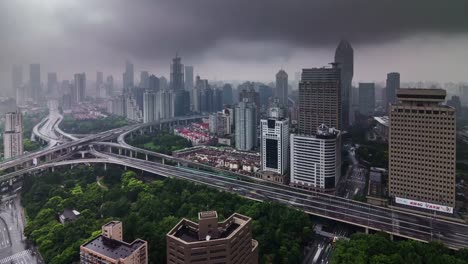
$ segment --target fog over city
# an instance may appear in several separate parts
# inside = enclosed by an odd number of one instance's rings
[[[394,1],[355,0],[351,1],[301,1],[199,0],[195,1],[59,0],[17,0],[0,2],[0,84],[10,86],[12,64],[40,63],[43,76],[49,71],[57,71],[60,79],[69,79],[77,72],[87,72],[92,76],[97,69],[121,77],[125,58],[135,63],[135,71],[147,70],[156,74],[168,76],[170,60],[177,51],[186,65],[195,65],[195,73],[213,80],[249,80],[272,81],[278,69],[283,67],[291,76],[302,68],[324,66],[333,60],[334,49],[341,38],[348,39],[354,47],[355,61],[354,81],[380,81],[385,79],[387,72],[400,71],[403,81],[467,81],[468,41],[468,2],[464,0]]]

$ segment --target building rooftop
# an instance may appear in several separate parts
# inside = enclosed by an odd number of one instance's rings
[[[437,89],[417,88],[402,88],[397,90],[397,98],[402,101],[415,101],[438,102],[444,102],[445,100],[446,95],[446,91],[442,89]]]
[[[77,219],[79,216],[80,214],[81,213],[75,210],[66,208],[59,216],[60,220],[62,223],[67,222],[73,221]]]
[[[380,117],[374,117],[374,121],[375,120],[382,125],[387,126],[388,128],[389,124],[389,117],[387,116],[384,116]]]
[[[125,242],[107,238],[101,235],[87,243],[83,245],[83,247],[110,258],[116,260],[120,259],[124,259],[128,257],[136,250],[145,243],[145,241],[138,239],[130,244]]]

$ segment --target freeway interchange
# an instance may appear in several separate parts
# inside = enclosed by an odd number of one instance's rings
[[[374,230],[386,232],[393,235],[426,242],[431,241],[439,241],[451,248],[456,249],[468,247],[468,225],[458,222],[431,216],[407,212],[385,207],[376,206],[318,192],[313,192],[261,180],[254,178],[248,180],[237,177],[230,177],[217,173],[193,169],[185,167],[167,165],[157,162],[147,160],[149,155],[162,158],[176,160],[170,156],[139,149],[125,143],[125,136],[149,127],[151,129],[165,123],[171,124],[183,121],[197,120],[202,117],[198,116],[163,121],[151,124],[136,124],[73,140],[65,135],[61,136],[69,141],[56,141],[56,145],[0,164],[0,169],[9,168],[10,172],[0,177],[2,181],[37,171],[60,166],[69,166],[73,164],[114,164],[143,171],[165,177],[172,177],[210,186],[220,190],[234,192],[247,198],[259,201],[272,201],[282,203],[310,214]],[[58,155],[32,165],[31,160],[56,153]],[[72,154],[78,151],[94,157],[73,158]],[[118,147],[120,154],[112,153],[112,148]],[[147,159],[138,159],[137,153],[143,154]],[[55,129],[59,125],[51,125],[49,129]],[[54,131],[60,135],[63,131]],[[103,142],[113,140],[118,142]]]

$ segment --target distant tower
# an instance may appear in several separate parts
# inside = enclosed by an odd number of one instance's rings
[[[394,104],[398,101],[396,101],[396,95],[399,88],[400,90],[400,74],[397,72],[387,73],[386,86],[386,104],[384,105],[388,106],[390,104]]]
[[[341,112],[341,118],[342,120],[341,127],[345,129],[353,123],[354,119],[354,114],[351,108],[351,100],[352,92],[351,94],[352,85],[354,62],[354,52],[352,47],[350,43],[346,40],[342,40],[336,49],[335,54],[335,61],[341,69],[341,99],[342,103]]]
[[[359,111],[361,115],[367,116],[371,116],[374,114],[375,108],[375,84],[373,83],[359,83]]]
[[[74,103],[79,103],[83,102],[85,98],[86,84],[86,78],[85,73],[79,73],[74,75],[74,89],[76,94],[73,96],[71,96],[75,99]]]
[[[182,90],[184,89],[184,67],[182,63],[181,64],[181,59],[177,54],[175,58],[173,58],[173,63],[171,64],[170,73],[171,71],[170,80],[170,85],[171,89],[175,91]]]
[[[98,71],[96,74],[96,86],[95,93],[96,97],[100,97],[101,92],[100,91],[101,88],[104,82],[103,72]]]
[[[144,89],[148,89],[149,87],[149,75],[148,71],[141,71],[140,78],[140,82],[139,87]]]
[[[280,70],[276,75],[276,87],[275,96],[279,99],[279,103],[283,106],[282,107],[288,108],[288,75],[284,70]]]
[[[134,66],[131,62],[127,60],[125,64],[125,69],[126,69],[123,75],[123,86],[124,92],[129,90],[134,87]]]
[[[12,85],[11,96],[14,98],[16,98],[16,96],[19,90],[20,90],[23,83],[23,70],[22,66],[16,65],[14,65],[12,69]],[[21,99],[25,99],[23,98],[17,98],[18,100]]]
[[[40,64],[31,64],[30,67],[30,90],[29,97],[36,101],[39,101],[41,93],[41,81]]]
[[[235,131],[236,149],[244,151],[248,151],[253,149],[256,145],[257,141],[257,133],[256,116],[257,108],[255,104],[250,102],[248,98],[244,98],[242,102],[238,103],[235,109]]]
[[[7,159],[18,156],[23,154],[23,118],[21,112],[9,112],[11,113],[6,113],[5,118],[5,128],[3,137],[4,143],[4,158]]]
[[[185,89],[189,91],[190,91],[193,89],[194,85],[194,76],[193,74],[194,70],[193,66],[185,66]]]

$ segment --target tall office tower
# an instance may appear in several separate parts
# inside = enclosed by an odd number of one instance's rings
[[[461,100],[461,104],[466,107],[468,107],[468,85],[461,85],[459,88],[459,95]]]
[[[397,92],[400,87],[400,74],[397,72],[387,73],[386,86],[386,100],[385,105],[394,104],[397,102],[396,97]]]
[[[98,71],[97,73],[96,71],[96,86],[95,93],[96,97],[101,97],[102,92],[101,91],[102,86],[104,83],[104,81],[103,72]]]
[[[23,118],[21,112],[10,112],[5,114],[5,125],[3,137],[4,145],[4,158],[7,159],[18,156],[23,154]]]
[[[245,99],[246,99],[250,100],[248,101],[255,104],[258,111],[261,107],[260,96],[258,92],[256,92],[254,87],[253,83],[248,82],[241,85],[244,88],[240,90],[239,95],[239,102],[241,102]]]
[[[224,84],[223,89],[223,104],[226,105],[232,105],[233,103],[233,92],[232,85],[230,84]]]
[[[194,88],[193,89],[191,99],[192,97],[192,103],[191,101],[193,111],[199,113],[206,111],[206,102],[209,101],[206,96],[210,96],[206,92],[207,89],[211,89],[208,83],[208,80],[204,79],[201,79],[199,75],[196,78],[196,83]]]
[[[189,91],[191,91],[194,87],[194,70],[193,66],[185,66],[185,89]]]
[[[333,127],[339,130],[341,129],[341,88],[340,81],[341,75],[340,70],[335,63],[331,68],[321,68],[303,69],[302,74],[301,81],[299,85],[299,111],[298,130],[299,134],[314,135],[320,125],[324,124],[329,127]]]
[[[39,101],[41,96],[41,81],[40,64],[31,64],[30,67],[30,91],[28,95],[30,96],[27,96],[35,101]]]
[[[85,73],[79,73],[74,75],[74,88],[75,96],[73,97],[75,101],[74,102],[75,104],[83,102],[85,98],[86,86],[86,78]]]
[[[288,75],[285,71],[281,69],[276,75],[276,84],[275,97],[277,97],[282,106],[286,108],[288,107]]]
[[[135,87],[131,89],[131,92],[132,96],[136,102],[136,104],[140,110],[143,110],[143,100],[144,94],[146,91],[146,89],[139,87]]]
[[[23,84],[23,70],[22,66],[18,65],[14,65],[12,69],[12,87],[10,94],[13,98],[17,98],[17,91],[20,90]]]
[[[375,108],[375,83],[359,83],[359,112],[361,115],[370,116],[374,114]]]
[[[200,109],[201,107],[201,112],[205,113],[209,113],[214,112],[213,102],[214,96],[214,92],[210,85],[208,85],[202,90],[201,91],[201,97],[200,95],[201,100],[200,103],[201,101]]]
[[[171,90],[176,91],[185,89],[184,88],[184,66],[181,62],[181,58],[176,55],[176,56],[173,60],[170,70],[170,86]]]
[[[261,167],[262,171],[268,171],[283,175],[287,172],[289,163],[289,119],[285,118],[284,109],[278,106],[269,108],[268,113],[268,118],[260,120],[261,134]],[[281,107],[283,103],[278,102]]]
[[[151,91],[156,92],[160,90],[160,80],[154,75],[150,75],[148,79],[148,89]]]
[[[326,192],[330,192],[334,191],[341,174],[341,135],[340,131],[322,124],[318,127],[314,136],[295,134],[291,134],[291,170],[290,174],[291,178],[291,185],[302,188],[311,189],[322,190]]]
[[[125,100],[123,95],[118,95],[120,96],[116,96],[110,99],[107,104],[107,112],[118,116],[125,116],[124,106]]]
[[[184,90],[179,90],[173,91],[173,92],[175,96],[175,116],[179,116],[178,117],[186,115],[190,112],[190,92],[183,89]]]
[[[452,107],[442,105],[446,96],[445,90],[439,89],[399,89],[396,94],[399,102],[390,106],[389,169],[389,195],[395,198],[396,203],[449,213],[453,213],[453,208],[455,204],[456,148],[456,113]]]
[[[123,92],[128,91],[133,87],[134,87],[134,66],[131,62],[127,60],[125,64],[125,71],[123,74],[123,89],[125,91]]]
[[[148,89],[149,87],[149,75],[148,71],[141,71],[140,76],[140,82],[139,87],[144,89]]]
[[[223,92],[221,89],[217,88],[215,90],[214,88],[213,99],[213,112],[216,111],[221,111],[223,108]]]
[[[57,92],[57,84],[58,86],[57,73],[55,72],[51,72],[47,74],[47,93],[51,95],[55,95]]]
[[[110,76],[107,76],[106,81],[106,92],[107,96],[112,96],[116,95],[114,93],[114,79],[112,75],[108,75]]]
[[[274,95],[275,93],[273,88],[267,85],[261,84],[258,87],[258,91],[260,102],[262,109],[267,108],[270,101],[270,100],[274,99],[275,96]],[[284,108],[287,108],[285,105]]]
[[[170,119],[174,117],[175,115],[175,93],[171,91],[167,90],[160,90],[157,94],[158,98],[157,98],[156,102],[158,106],[157,120],[162,119]]]
[[[159,79],[160,83],[160,89],[163,90],[168,90],[168,88],[169,88],[167,79],[163,76],[162,75]]]
[[[152,91],[149,91],[144,93],[143,117],[144,123],[150,123],[155,121],[159,119],[157,107],[158,106],[157,101],[157,93]]]
[[[350,43],[345,40],[341,40],[335,51],[335,63],[338,63],[338,66],[341,70],[341,116],[342,120],[341,127],[346,128],[350,126],[354,121],[354,114],[351,108],[352,92],[351,94],[352,85],[354,62],[354,52],[352,47]]]
[[[235,137],[236,149],[245,151],[249,151],[257,146],[257,108],[255,104],[251,102],[245,97],[242,102],[239,102],[235,108]]]
[[[123,231],[122,222],[118,221],[112,221],[102,226],[101,235],[80,246],[80,264],[93,264],[97,263],[116,264],[148,264],[148,246],[147,241],[141,239],[137,239],[131,243],[123,242]]]
[[[218,222],[218,216],[216,211],[207,211],[198,213],[198,224],[187,219],[183,219],[172,229],[166,234],[167,254],[167,264],[213,263],[240,264],[258,264],[258,242],[252,238],[252,219],[246,216],[235,213],[222,222]]]

